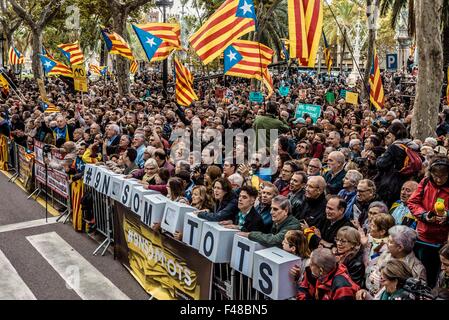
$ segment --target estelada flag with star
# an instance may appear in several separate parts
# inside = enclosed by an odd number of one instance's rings
[[[132,25],[133,28],[144,50],[149,62],[161,61],[167,58],[174,49],[181,50],[180,32],[180,28],[179,24],[163,23],[148,23],[146,24],[142,24]]]
[[[227,47],[224,53],[224,75],[248,78],[255,78],[259,80],[263,80],[263,74],[265,70],[272,61],[274,51],[270,48],[260,43],[246,40],[237,40]]]
[[[234,41],[251,31],[255,31],[256,19],[255,9],[253,0],[226,0],[208,20],[189,38],[189,42],[204,64],[208,64],[216,58]]]

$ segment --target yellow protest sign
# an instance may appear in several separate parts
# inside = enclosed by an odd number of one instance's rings
[[[75,90],[83,92],[87,92],[87,74],[84,65],[80,64],[76,65],[72,65],[72,69],[74,78],[74,84]]]
[[[347,91],[346,94],[346,102],[351,104],[356,105],[358,104],[358,93],[354,93],[354,92]]]

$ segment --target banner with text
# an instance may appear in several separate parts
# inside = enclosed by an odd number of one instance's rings
[[[123,233],[115,239],[117,250],[121,251],[117,255],[125,264],[129,265],[141,285],[146,291],[159,300],[201,300],[210,298],[212,263],[194,249],[190,248],[170,237],[154,232],[144,225],[137,216],[124,206],[116,202],[118,221],[122,220],[122,227]],[[127,257],[124,256],[127,251]]]

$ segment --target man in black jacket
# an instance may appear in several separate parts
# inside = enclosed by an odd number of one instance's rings
[[[292,208],[292,212],[297,212],[301,207],[304,201],[305,193],[305,186],[307,182],[307,177],[306,173],[302,171],[299,171],[294,173],[290,181],[288,198],[290,202]]]
[[[350,221],[344,215],[346,210],[347,204],[345,200],[337,196],[332,196],[327,200],[326,211],[326,218],[315,230],[315,234],[310,238],[309,242],[309,246],[311,250],[315,249],[320,245],[327,248],[332,248],[335,244],[335,238],[339,229],[344,226],[349,226],[354,227]]]
[[[303,204],[300,209],[292,214],[299,220],[304,220],[308,226],[316,226],[320,224],[325,218],[325,214],[326,202],[325,193],[326,183],[323,177],[319,176],[314,176],[309,178],[306,186],[305,195],[305,200]]]
[[[245,232],[259,231],[263,231],[264,227],[264,224],[261,217],[254,207],[254,204],[258,196],[258,191],[253,187],[249,186],[245,186],[241,188],[239,197],[238,202],[238,207],[239,211],[236,217],[235,221],[229,220],[220,222],[220,224],[230,229],[236,229]]]

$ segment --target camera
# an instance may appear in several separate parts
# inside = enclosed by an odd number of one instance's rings
[[[408,278],[405,282],[403,289],[409,293],[410,293],[410,297],[414,300],[435,300],[436,298],[432,293],[432,289],[429,287],[421,280],[413,278]]]
[[[357,164],[359,166],[363,166],[367,165],[368,158],[367,160],[367,158],[357,157],[353,159],[353,162]]]
[[[51,152],[52,148],[52,146],[48,144],[45,144],[42,149],[44,154],[47,155]]]

